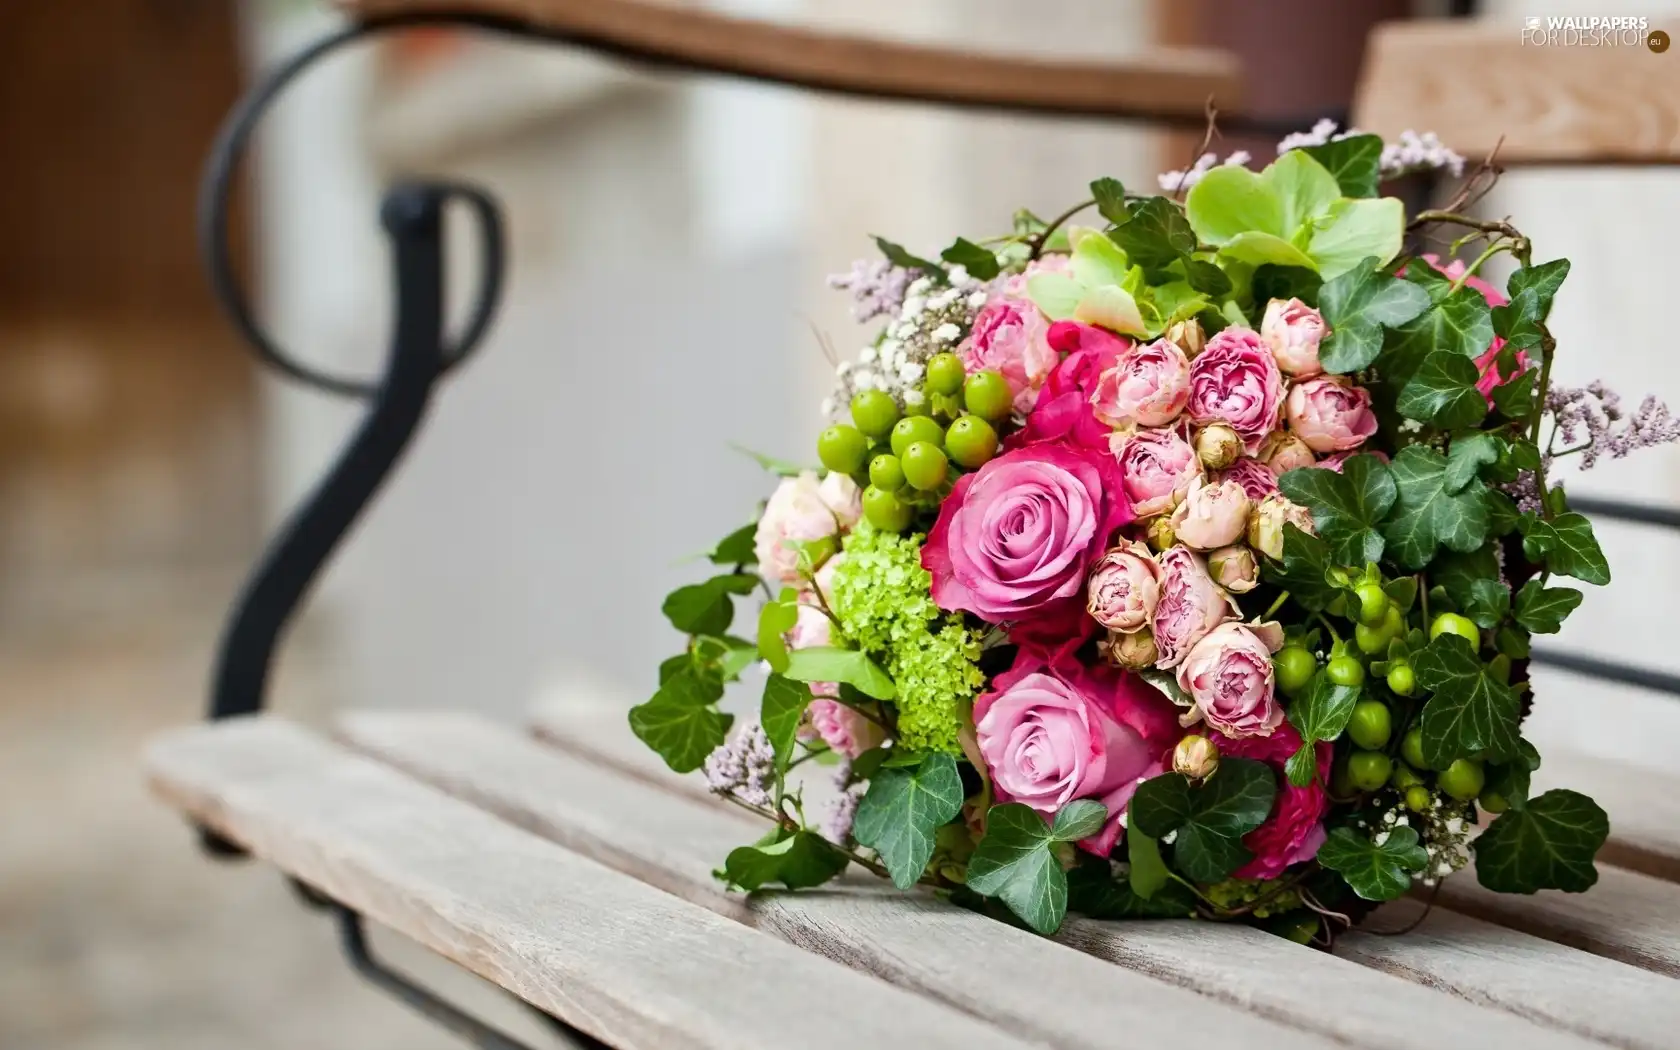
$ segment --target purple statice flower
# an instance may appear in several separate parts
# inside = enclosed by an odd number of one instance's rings
[[[1592,469],[1603,456],[1619,460],[1635,450],[1680,441],[1680,421],[1672,416],[1665,402],[1648,395],[1630,417],[1623,408],[1620,396],[1599,380],[1582,387],[1554,387],[1547,392],[1544,409],[1552,415],[1556,428],[1554,438],[1563,442],[1567,449],[1581,452],[1580,470]]]
[[[837,845],[844,847],[849,844],[858,806],[867,788],[867,784],[860,783],[849,786],[832,801],[821,830],[822,836]]]
[[[1202,154],[1189,168],[1166,172],[1158,176],[1158,182],[1161,189],[1167,192],[1175,192],[1188,189],[1200,181],[1203,176],[1217,164],[1226,165],[1246,165],[1252,158],[1248,152],[1239,150],[1232,153],[1223,161],[1218,161],[1217,155],[1211,152]]]
[[[739,731],[712,752],[704,764],[704,772],[710,791],[722,795],[732,794],[748,804],[768,808],[775,804],[771,791],[775,781],[773,749],[763,728],[756,722]]]
[[[1500,486],[1501,490],[1514,499],[1519,512],[1541,514],[1543,507],[1538,484],[1538,476],[1535,471],[1522,470],[1514,481]]]
[[[1280,156],[1290,150],[1327,144],[1328,142],[1358,134],[1357,130],[1353,129],[1337,133],[1338,123],[1330,118],[1322,118],[1308,131],[1291,133],[1278,143],[1277,152]]]
[[[1422,170],[1448,170],[1455,178],[1462,175],[1465,163],[1464,157],[1443,144],[1434,132],[1417,133],[1410,128],[1401,133],[1398,140],[1384,145],[1379,162],[1381,176],[1387,180]],[[1338,132],[1336,122],[1327,118],[1318,121],[1309,131],[1289,134],[1277,144],[1279,156],[1292,149],[1317,146],[1364,134],[1354,127]]]
[[[869,260],[861,259],[853,262],[851,273],[830,275],[826,281],[830,287],[849,291],[854,298],[853,315],[860,324],[881,316],[897,315],[903,305],[908,287],[915,276],[911,271],[882,259]]]

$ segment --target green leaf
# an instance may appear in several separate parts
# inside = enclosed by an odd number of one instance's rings
[[[1074,842],[1097,835],[1101,832],[1108,818],[1107,808],[1101,802],[1086,799],[1072,801],[1056,813],[1050,832],[1052,838],[1059,842]]]
[[[1347,460],[1341,472],[1308,467],[1289,471],[1279,477],[1279,486],[1285,496],[1311,510],[1318,535],[1328,546],[1330,559],[1343,565],[1380,561],[1384,548],[1384,541],[1378,527],[1396,500],[1396,485],[1386,465],[1372,455],[1356,455]]]
[[[1196,234],[1178,206],[1165,197],[1156,196],[1143,201],[1107,235],[1126,253],[1131,263],[1150,269],[1164,268],[1190,255],[1197,247]]]
[[[1220,248],[1220,257],[1255,266],[1269,265],[1292,268],[1305,268],[1316,272],[1317,264],[1310,256],[1286,239],[1265,232],[1251,231],[1234,236]]]
[[[756,564],[756,555],[754,541],[757,527],[756,523],[750,523],[732,532],[718,543],[708,555],[713,564],[743,566]]]
[[[1473,431],[1466,433],[1454,435],[1448,448],[1446,469],[1443,481],[1445,490],[1450,494],[1457,494],[1476,479],[1481,468],[1498,462],[1503,440],[1496,435],[1482,431]]]
[[[1519,269],[1512,274],[1508,284],[1509,303],[1505,308],[1507,317],[1514,323],[1543,323],[1549,315],[1555,295],[1569,273],[1570,263],[1568,259],[1559,259]]]
[[[1383,146],[1380,136],[1366,133],[1302,149],[1335,177],[1342,195],[1351,198],[1376,197],[1380,181],[1380,158]]]
[[[1470,427],[1480,423],[1487,413],[1487,403],[1475,384],[1481,374],[1472,360],[1447,351],[1436,351],[1428,354],[1399,392],[1396,406],[1399,412],[1408,418],[1446,429]]]
[[[792,477],[806,471],[814,471],[815,468],[806,466],[760,453],[737,444],[730,444],[733,450],[747,456],[757,462],[762,469],[781,477]]]
[[[1084,288],[1087,295],[1099,288],[1107,286],[1120,287],[1128,280],[1132,265],[1124,251],[1105,235],[1092,230],[1078,230],[1070,260],[1073,277]]]
[[[794,890],[822,885],[840,874],[849,862],[847,857],[831,843],[814,832],[800,830],[771,843],[739,847],[728,854],[721,875],[729,885],[751,892],[775,881]]]
[[[1050,935],[1059,928],[1066,912],[1068,889],[1066,876],[1051,846],[1055,841],[1044,819],[1032,809],[1016,802],[992,807],[988,812],[986,832],[968,863],[967,886],[974,892],[999,898],[1012,912],[1040,934]]]
[[[1106,328],[1120,334],[1143,335],[1149,329],[1136,300],[1129,292],[1116,285],[1106,285],[1088,291],[1074,312],[1073,317],[1077,321]]]
[[[892,264],[909,269],[918,269],[941,279],[945,278],[945,271],[939,264],[912,254],[900,245],[876,235],[873,239],[881,252]]]
[[[1090,183],[1090,191],[1101,215],[1111,223],[1118,225],[1126,222],[1128,218],[1123,184],[1119,180],[1105,176]]]
[[[1312,783],[1317,775],[1316,749],[1312,743],[1303,743],[1287,761],[1285,765],[1285,777],[1293,786],[1304,787]]]
[[[634,734],[662,757],[671,769],[680,773],[690,772],[700,767],[710,753],[723,743],[734,718],[708,705],[696,705],[675,699],[663,687],[654,697],[629,711],[629,723]]]
[[[1229,276],[1215,264],[1206,260],[1192,259],[1185,262],[1184,266],[1187,283],[1196,291],[1213,298],[1225,296],[1231,291],[1233,286]]]
[[[1495,387],[1492,392],[1493,403],[1500,413],[1510,419],[1524,421],[1530,420],[1538,407],[1536,394],[1537,372],[1530,370]]]
[[[1511,607],[1511,594],[1509,586],[1496,577],[1476,580],[1470,584],[1469,599],[1463,606],[1464,613],[1481,628],[1494,629],[1503,622]]]
[[[1296,298],[1310,305],[1317,305],[1323,281],[1319,274],[1309,268],[1272,265],[1262,265],[1255,270],[1251,280],[1251,289],[1255,303],[1260,307],[1274,299],[1285,300]]]
[[[991,280],[1001,271],[996,255],[990,250],[960,237],[942,252],[941,258],[948,263],[964,267],[970,275],[980,280]]]
[[[1421,569],[1429,563],[1441,545],[1458,552],[1476,551],[1486,541],[1490,527],[1489,489],[1477,482],[1454,494],[1446,487],[1446,457],[1423,445],[1412,445],[1402,450],[1388,466],[1397,490],[1393,510],[1383,529],[1389,555],[1405,569]]]
[[[1181,883],[1169,880],[1148,898],[1141,896],[1132,884],[1113,875],[1108,861],[1088,858],[1067,873],[1069,892],[1069,909],[1097,920],[1184,918],[1195,915],[1197,902],[1193,892]]]
[[[762,695],[760,720],[773,749],[777,774],[785,773],[792,756],[801,720],[812,698],[809,686],[773,673],[767,677]]]
[[[773,601],[765,604],[761,609],[757,630],[757,650],[759,655],[768,662],[773,672],[783,674],[788,669],[789,653],[783,636],[794,628],[798,614],[797,601]]]
[[[1276,232],[1287,238],[1305,224],[1329,213],[1341,194],[1337,179],[1319,161],[1304,151],[1292,150],[1281,155],[1261,172],[1259,178],[1275,195],[1281,208],[1282,229]]]
[[[1325,282],[1319,296],[1320,310],[1331,331],[1321,346],[1321,362],[1327,371],[1338,374],[1357,372],[1375,361],[1383,346],[1383,327],[1398,327],[1416,317],[1430,306],[1429,294],[1415,283],[1396,279],[1375,269],[1377,260],[1371,258]]]
[[[1485,752],[1498,761],[1518,755],[1520,707],[1516,692],[1492,675],[1466,639],[1444,633],[1411,659],[1418,683],[1433,693],[1421,712],[1422,750],[1430,767],[1444,770],[1452,761]]]
[[[1140,784],[1127,809],[1132,827],[1157,840],[1176,832],[1173,848],[1176,867],[1194,882],[1211,883],[1221,881],[1253,857],[1240,841],[1242,836],[1260,825],[1269,814],[1278,787],[1271,767],[1251,759],[1228,758],[1199,786],[1192,785],[1187,778],[1173,772],[1157,776]]]
[[[1284,207],[1275,189],[1263,180],[1260,175],[1240,166],[1226,165],[1212,168],[1188,192],[1185,204],[1186,215],[1200,241],[1217,246],[1227,244],[1239,236],[1253,231],[1284,239],[1293,232],[1284,226]]]
[[[1566,512],[1548,520],[1526,512],[1519,520],[1519,527],[1524,537],[1524,550],[1531,561],[1542,561],[1551,572],[1597,585],[1609,584],[1611,577],[1608,563],[1586,517],[1576,512]]]
[[[963,802],[963,790],[955,758],[946,754],[931,754],[914,767],[889,766],[876,771],[858,808],[852,834],[859,844],[874,849],[900,889],[908,889],[920,879],[935,848],[935,831],[957,815]]]
[[[1128,853],[1128,879],[1131,890],[1141,899],[1150,900],[1169,880],[1169,872],[1155,840],[1135,829],[1129,829],[1125,835]]]
[[[1305,693],[1288,706],[1287,718],[1300,733],[1303,740],[1302,750],[1308,755],[1291,771],[1290,782],[1300,787],[1310,784],[1316,776],[1316,759],[1313,755],[1313,744],[1318,741],[1334,741],[1343,733],[1362,694],[1361,687],[1339,685],[1330,680],[1328,674],[1321,670],[1314,677]]]
[[[1473,551],[1461,553],[1453,552],[1443,554],[1430,567],[1430,580],[1444,589],[1459,609],[1467,607],[1473,600],[1473,586],[1478,580],[1500,578],[1499,562],[1491,544]]]
[[[1514,618],[1519,625],[1532,633],[1541,634],[1555,633],[1561,629],[1562,622],[1578,607],[1583,599],[1582,591],[1568,587],[1547,587],[1537,578],[1528,581],[1517,593],[1514,605]]]
[[[1429,268],[1415,265],[1408,268],[1408,283],[1424,287],[1439,288],[1443,295],[1426,310],[1398,327],[1386,343],[1380,362],[1384,378],[1396,388],[1402,388],[1430,354],[1442,353],[1464,357],[1468,363],[1488,349],[1495,336],[1489,306],[1475,289],[1463,288],[1448,295],[1443,294],[1447,285],[1425,285],[1423,276],[1414,281],[1414,274],[1439,276]]]
[[[1324,867],[1338,872],[1359,897],[1373,901],[1393,900],[1403,895],[1411,886],[1411,873],[1422,871],[1428,864],[1428,854],[1420,844],[1417,832],[1409,826],[1396,826],[1386,832],[1387,836],[1381,845],[1350,828],[1340,827],[1332,830],[1317,854],[1317,860]]]
[[[684,633],[698,635],[719,635],[727,631],[733,618],[733,606],[731,595],[750,593],[757,585],[757,579],[750,575],[730,573],[713,577],[701,583],[681,587],[667,595],[662,605],[662,612],[676,629]]]
[[[1379,265],[1386,264],[1399,253],[1404,237],[1405,215],[1404,206],[1398,198],[1344,199],[1336,201],[1329,211],[1328,225],[1321,225],[1315,230],[1306,252],[1314,261],[1319,272],[1328,280],[1362,268],[1366,258],[1374,257]]]
[[[887,673],[864,652],[833,647],[811,647],[792,651],[788,655],[788,666],[782,673],[787,677],[804,682],[834,682],[848,684],[875,700],[892,700],[896,694],[895,684]]]
[[[1331,566],[1328,546],[1323,540],[1304,531],[1293,524],[1285,524],[1283,531],[1283,554],[1281,562],[1265,559],[1262,568],[1263,575],[1267,581],[1289,592],[1292,599],[1310,612],[1322,611],[1340,594],[1339,589],[1326,581],[1326,572]]]
[[[1554,789],[1500,815],[1472,844],[1476,857],[1478,881],[1485,887],[1496,892],[1531,894],[1542,889],[1559,889],[1568,892],[1584,892],[1596,883],[1598,875],[1593,860],[1609,833],[1609,816],[1591,798],[1570,790]]]

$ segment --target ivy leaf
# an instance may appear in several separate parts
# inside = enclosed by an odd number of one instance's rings
[[[1532,633],[1541,634],[1555,633],[1561,629],[1562,622],[1581,604],[1584,595],[1578,589],[1567,587],[1547,587],[1536,577],[1528,581],[1517,593],[1514,605],[1514,618],[1519,625]]]
[[[931,275],[942,279],[946,276],[944,270],[939,264],[912,254],[902,246],[878,236],[872,237],[881,252],[892,264],[908,269],[919,269]]]
[[[1491,525],[1487,486],[1474,483],[1455,495],[1446,488],[1446,457],[1423,445],[1413,445],[1401,450],[1389,466],[1397,492],[1392,514],[1382,528],[1390,556],[1404,568],[1418,570],[1427,565],[1441,546],[1460,553],[1475,550],[1485,542]]]
[[[941,258],[948,263],[964,267],[972,277],[982,280],[991,280],[1001,271],[996,255],[989,249],[960,237],[942,252]]]
[[[1253,856],[1241,843],[1241,836],[1259,826],[1269,815],[1277,790],[1276,778],[1268,765],[1251,759],[1228,758],[1199,786],[1193,786],[1188,779],[1174,772],[1156,776],[1140,784],[1128,808],[1132,827],[1157,840],[1176,832],[1173,848],[1175,865],[1192,881],[1206,883],[1222,881]]]
[[[795,890],[822,885],[840,874],[849,862],[847,857],[831,843],[814,832],[800,830],[771,842],[739,847],[728,854],[721,876],[729,885],[750,892],[774,882]]]
[[[1315,675],[1306,692],[1291,704],[1287,711],[1288,720],[1300,733],[1304,743],[1287,765],[1286,772],[1291,783],[1298,787],[1306,787],[1317,777],[1317,766],[1314,744],[1318,741],[1333,741],[1342,734],[1362,693],[1361,687],[1335,684],[1322,669]]]
[[[1511,607],[1511,592],[1509,586],[1496,577],[1474,580],[1469,587],[1469,599],[1463,606],[1464,613],[1480,627],[1492,630],[1503,622]]]
[[[1359,371],[1375,361],[1383,346],[1383,327],[1396,327],[1409,322],[1431,306],[1428,293],[1414,283],[1399,280],[1377,270],[1374,256],[1324,284],[1319,294],[1320,310],[1331,331],[1321,347],[1321,363],[1330,373],[1343,374]]]
[[[1284,495],[1311,510],[1318,534],[1328,545],[1330,558],[1341,564],[1360,564],[1381,560],[1385,542],[1377,527],[1396,500],[1396,485],[1386,466],[1373,455],[1358,455],[1347,460],[1341,472],[1314,468],[1300,468],[1286,472],[1277,480]]]
[[[1473,360],[1486,351],[1494,341],[1495,331],[1489,306],[1479,292],[1467,287],[1445,295],[1446,283],[1434,284],[1431,279],[1438,276],[1426,266],[1408,267],[1408,283],[1435,291],[1433,298],[1439,297],[1428,309],[1399,326],[1385,346],[1381,362],[1384,377],[1396,386],[1402,386],[1429,355],[1440,352]],[[1412,281],[1413,271],[1417,271],[1417,279]]]
[[[1491,544],[1470,552],[1461,553],[1451,552],[1444,554],[1431,565],[1429,576],[1432,583],[1441,586],[1460,610],[1466,607],[1473,601],[1473,586],[1478,580],[1499,578],[1499,562]]]
[[[1197,247],[1196,234],[1178,206],[1165,197],[1154,196],[1137,205],[1128,218],[1107,234],[1124,251],[1131,262],[1151,270],[1166,267],[1192,253]]]
[[[1263,574],[1268,582],[1289,591],[1292,599],[1310,612],[1323,610],[1340,594],[1339,589],[1327,582],[1326,573],[1331,566],[1328,545],[1321,539],[1302,530],[1294,524],[1285,524],[1283,531],[1283,550],[1281,563],[1267,558],[1263,565]]]
[[[1543,323],[1549,315],[1555,295],[1569,273],[1570,263],[1568,259],[1559,259],[1518,269],[1512,275],[1508,283],[1509,302],[1505,309],[1509,318],[1516,323]]]
[[[1110,177],[1104,177],[1090,182],[1090,191],[1099,211],[1110,223],[1118,225],[1124,224],[1129,218],[1126,208],[1124,185],[1118,180]]]
[[[1188,259],[1184,264],[1186,281],[1195,291],[1212,298],[1219,298],[1229,293],[1233,287],[1230,278],[1215,264],[1206,260]]]
[[[1486,751],[1495,760],[1508,760],[1520,753],[1519,719],[1521,710],[1516,692],[1489,673],[1468,640],[1445,633],[1411,658],[1418,682],[1432,693],[1421,714],[1422,750],[1430,767],[1444,770],[1452,761]]]
[[[1542,889],[1558,889],[1568,892],[1585,892],[1598,881],[1594,857],[1608,836],[1609,820],[1604,810],[1588,797],[1570,790],[1554,789],[1500,815],[1472,844],[1476,857],[1478,882],[1496,892],[1532,894]]]
[[[1134,828],[1125,833],[1128,855],[1128,879],[1131,890],[1139,897],[1145,900],[1151,899],[1170,881],[1168,868],[1162,858],[1156,841]]]
[[[733,618],[733,604],[730,596],[748,594],[757,586],[757,579],[751,575],[731,573],[715,576],[701,583],[681,587],[669,593],[662,604],[662,612],[677,630],[690,635],[720,635],[727,631]]]
[[[1443,482],[1446,493],[1457,494],[1475,480],[1481,468],[1498,462],[1503,440],[1496,435],[1482,431],[1473,431],[1453,436],[1447,454],[1447,462]]]
[[[1294,297],[1311,306],[1317,303],[1323,281],[1320,275],[1311,269],[1273,265],[1262,265],[1255,270],[1250,283],[1255,304],[1262,307],[1272,299],[1288,300]]]
[[[707,556],[714,564],[723,565],[748,566],[756,563],[756,555],[754,541],[757,527],[756,523],[750,523],[732,532],[718,543]]]
[[[1046,936],[1058,930],[1067,910],[1068,880],[1052,848],[1057,840],[1041,815],[1023,804],[1009,803],[993,807],[988,811],[986,832],[970,858],[967,871],[967,887],[977,893],[998,898],[1031,928]]]
[[[782,672],[786,677],[803,682],[832,682],[848,684],[875,700],[892,700],[896,694],[896,687],[890,676],[866,654],[860,651],[823,646],[798,649],[788,653],[788,667]]]
[[[716,699],[695,703],[695,695],[684,688],[674,687],[675,683],[692,680],[692,676],[675,675],[648,701],[630,709],[629,722],[634,734],[663,758],[672,771],[687,773],[699,768],[709,754],[722,744],[734,717],[720,712],[711,705]]]
[[[1364,198],[1376,196],[1380,181],[1380,158],[1383,147],[1382,139],[1374,134],[1362,134],[1306,148],[1302,151],[1311,156],[1335,177],[1343,197]]]
[[[773,673],[767,677],[761,700],[761,723],[771,744],[775,759],[775,767],[778,774],[785,773],[791,759],[801,720],[812,698],[810,686]]]
[[[1412,872],[1422,871],[1428,863],[1428,854],[1420,844],[1417,832],[1409,826],[1396,826],[1386,832],[1387,836],[1380,845],[1347,827],[1334,828],[1318,851],[1317,860],[1324,867],[1338,872],[1360,898],[1375,901],[1387,901],[1400,897],[1410,889]]]
[[[1503,415],[1510,419],[1522,421],[1531,420],[1538,406],[1536,395],[1537,372],[1530,370],[1495,387],[1492,393],[1495,408]]]
[[[955,758],[947,754],[930,754],[914,767],[886,766],[875,773],[858,808],[853,833],[859,844],[875,850],[898,888],[906,890],[917,883],[934,851],[936,830],[957,815],[963,802],[963,789]]]
[[[1447,429],[1470,427],[1480,423],[1487,413],[1487,402],[1475,385],[1481,374],[1473,360],[1447,351],[1435,351],[1428,354],[1399,391],[1396,406],[1399,412],[1408,418]]]
[[[1532,562],[1543,562],[1551,572],[1598,585],[1608,584],[1611,578],[1609,566],[1586,517],[1576,512],[1565,512],[1549,520],[1527,512],[1520,517],[1518,526],[1524,537],[1524,552]]]
[[[1518,757],[1508,762],[1489,765],[1487,773],[1486,790],[1504,798],[1512,811],[1525,808],[1530,789],[1532,772],[1540,767],[1541,761],[1537,750],[1527,740],[1520,740]]]

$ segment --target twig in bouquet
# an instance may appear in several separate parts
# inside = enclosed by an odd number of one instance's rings
[[[1505,139],[1503,135],[1497,139],[1494,147],[1465,180],[1459,190],[1443,209],[1450,212],[1462,212],[1476,203],[1492,189],[1503,171],[1497,164],[1497,157]]]
[[[1415,231],[1434,224],[1451,224],[1478,231],[1486,235],[1502,235],[1510,240],[1509,250],[1522,266],[1529,266],[1531,246],[1529,239],[1506,220],[1485,220],[1446,209],[1429,209],[1418,213],[1407,225],[1407,231]]]
[[[826,360],[831,368],[839,367],[840,359],[831,340],[826,334],[819,329],[814,319],[807,316],[805,320]]]
[[[1304,905],[1325,919],[1326,946],[1333,944],[1335,933],[1328,920],[1334,919],[1348,928],[1352,928],[1354,924],[1353,920],[1346,914],[1328,908],[1318,901],[1309,890],[1302,889],[1301,898]]]
[[[1044,230],[1033,236],[1030,243],[1029,261],[1037,260],[1041,255],[1048,240],[1060,227],[1084,210],[1097,204],[1095,198],[1084,201],[1068,209],[1049,222]]]
[[[1204,102],[1205,129],[1203,139],[1190,157],[1184,169],[1187,174],[1195,167],[1199,159],[1205,155],[1217,134],[1217,109],[1211,95]],[[1190,178],[1180,178],[1173,197],[1175,201],[1181,200],[1190,187]]]

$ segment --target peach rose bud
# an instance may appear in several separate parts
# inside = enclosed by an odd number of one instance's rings
[[[1088,613],[1098,623],[1112,631],[1129,632],[1138,630],[1151,622],[1159,595],[1160,569],[1146,545],[1133,541],[1110,550],[1093,566],[1088,578]]]
[[[1244,442],[1232,427],[1222,423],[1214,423],[1202,429],[1196,438],[1195,447],[1199,459],[1207,470],[1220,470],[1234,463],[1244,452]]]
[[[1247,538],[1250,547],[1274,560],[1281,559],[1283,552],[1284,528],[1285,524],[1293,524],[1308,534],[1316,535],[1311,511],[1275,493],[1264,498],[1254,509],[1248,521]]]
[[[1173,752],[1173,770],[1193,780],[1201,780],[1211,775],[1217,768],[1220,756],[1216,745],[1204,735],[1190,734],[1180,740]]]
[[[1261,337],[1271,351],[1281,371],[1285,374],[1299,379],[1318,375],[1323,371],[1319,358],[1319,346],[1327,331],[1322,315],[1296,298],[1285,300],[1271,300],[1267,305],[1260,331]]]
[[[1231,593],[1246,593],[1256,586],[1259,578],[1258,563],[1252,550],[1246,546],[1232,545],[1215,550],[1208,555],[1209,572],[1217,583]]]
[[[1198,478],[1191,485],[1184,499],[1171,515],[1170,523],[1179,541],[1193,549],[1205,551],[1223,547],[1236,541],[1242,536],[1253,505],[1242,485],[1235,481],[1206,481]]]
[[[1151,629],[1145,628],[1131,633],[1111,633],[1104,648],[1108,661],[1120,667],[1131,670],[1141,670],[1153,667],[1158,659],[1158,651]]]
[[[1290,470],[1314,466],[1316,458],[1311,448],[1299,438],[1285,431],[1276,431],[1263,442],[1256,457],[1276,475],[1280,476]]]
[[[1159,552],[1164,552],[1176,544],[1176,537],[1170,519],[1165,516],[1158,516],[1150,521],[1147,528],[1147,542],[1152,549]]]
[[[1180,348],[1188,358],[1193,358],[1205,348],[1205,336],[1201,325],[1195,318],[1174,323],[1166,332],[1166,338]]]

